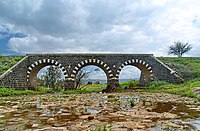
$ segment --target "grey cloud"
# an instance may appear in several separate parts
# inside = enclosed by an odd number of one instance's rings
[[[146,0],[135,1],[129,0],[90,0],[86,1],[78,0],[71,0],[67,1],[61,0],[45,0],[29,1],[19,0],[13,1],[10,0],[6,1],[0,1],[0,19],[3,19],[0,23],[7,23],[13,25],[15,29],[29,36],[26,38],[11,38],[9,45],[10,49],[20,53],[49,52],[104,52],[127,53],[153,53],[156,55],[167,55],[167,47],[176,40],[191,41],[195,48],[200,46],[199,45],[200,38],[194,37],[195,36],[199,36],[200,32],[197,25],[200,14],[194,9],[199,9],[200,7],[198,0],[188,1],[190,0],[181,1],[167,0],[169,1],[162,0],[166,3],[161,3],[157,0],[150,2]],[[187,55],[199,55],[196,50],[192,50],[194,51]],[[187,13],[184,9],[190,10]]]

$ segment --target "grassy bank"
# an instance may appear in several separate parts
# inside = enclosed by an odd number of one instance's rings
[[[193,92],[193,88],[200,87],[200,81],[189,81],[185,83],[180,85],[172,84],[161,81],[156,81],[150,83],[143,88],[141,89],[131,90],[126,90],[123,88],[129,85],[132,85],[132,82],[126,82],[120,83],[121,87],[118,91],[119,92],[131,92],[129,91],[143,92],[158,93],[162,92],[179,95],[193,98],[199,101],[200,101],[200,97],[199,97]],[[88,85],[83,88],[84,89],[74,90],[64,90],[54,91],[51,89],[44,87],[39,87],[38,90],[34,91],[32,90],[15,90],[8,88],[0,88],[0,96],[5,96],[24,95],[34,95],[50,93],[54,93],[58,92],[66,94],[81,94],[97,92],[96,93],[102,92],[103,88],[104,90],[106,86],[105,84],[91,84],[93,85]],[[132,88],[134,89],[134,87]]]
[[[24,57],[22,56],[0,56],[0,76],[2,74],[14,65]]]
[[[186,83],[178,85],[164,82],[162,81],[158,81],[152,82],[146,85],[147,86],[143,89],[136,90],[140,92],[145,92],[158,93],[163,92],[173,94],[189,97],[196,99],[199,101],[200,101],[200,97],[196,96],[198,95],[194,93],[193,88],[200,87],[200,79],[195,79],[197,80],[191,80],[186,82]]]
[[[174,57],[158,57],[159,60],[163,62],[171,68],[175,70],[185,81],[192,80],[198,78],[200,78],[200,57],[180,57],[182,58]]]
[[[104,84],[91,84],[93,85],[88,85],[81,89],[75,90],[65,90],[61,88],[55,89],[57,90],[52,90],[52,88],[42,87],[38,87],[37,90],[17,90],[9,88],[1,87],[0,88],[0,96],[9,96],[26,95],[36,95],[40,94],[55,93],[73,94],[80,94],[96,92],[97,93],[102,92],[102,90],[106,88],[106,85]]]

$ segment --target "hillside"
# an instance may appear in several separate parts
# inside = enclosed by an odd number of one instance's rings
[[[159,60],[163,62],[171,68],[175,70],[184,80],[189,80],[197,78],[200,78],[200,57],[180,57],[182,58],[174,57],[158,57]]]
[[[0,56],[0,75],[3,73],[15,64],[24,57],[22,56]]]

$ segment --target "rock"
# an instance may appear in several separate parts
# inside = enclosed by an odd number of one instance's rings
[[[68,130],[64,127],[48,127],[41,129],[36,129],[32,131],[66,131]]]
[[[78,131],[87,130],[88,129],[88,125],[84,125],[78,124],[77,125],[73,125],[73,127],[70,127],[69,131],[70,130],[74,131]]]
[[[0,109],[5,109],[5,107],[4,106],[0,106]]]
[[[13,109],[19,109],[19,106],[15,105],[16,106],[12,106]]]
[[[95,118],[95,116],[91,115],[84,115],[79,117],[82,119],[87,120],[91,120]]]
[[[174,128],[180,128],[181,126],[170,122],[168,123],[164,124],[166,125]]]
[[[49,115],[46,114],[43,114],[39,115],[39,117],[45,117]]]
[[[65,110],[65,109],[61,111],[64,113],[70,113],[70,111],[69,110]]]
[[[119,122],[117,123],[128,128],[133,129],[145,129],[145,126],[142,124],[138,122],[128,121],[126,122]]]
[[[88,115],[88,120],[91,120],[95,118],[94,116],[90,115],[89,117]]]
[[[51,124],[55,124],[56,122],[57,121],[53,118],[49,118],[47,121],[47,123]]]
[[[152,123],[152,120],[148,119],[146,119],[141,121],[144,123]]]
[[[172,114],[167,112],[163,112],[165,113],[161,113],[161,114],[157,116],[161,119],[172,119],[177,118],[177,115],[176,114]]]
[[[52,118],[49,118],[48,121],[54,121],[56,119]]]
[[[39,126],[39,124],[34,124],[33,123],[32,128],[35,128]]]

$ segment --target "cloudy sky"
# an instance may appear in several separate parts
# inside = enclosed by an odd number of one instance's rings
[[[37,53],[102,53],[152,53],[158,56],[167,56],[167,50],[169,45],[173,44],[173,42],[179,40],[183,42],[189,42],[193,48],[186,56],[200,56],[200,0],[0,0],[0,55],[16,54]]]

